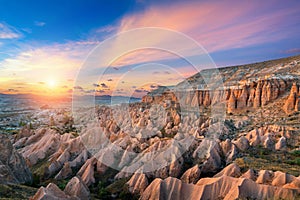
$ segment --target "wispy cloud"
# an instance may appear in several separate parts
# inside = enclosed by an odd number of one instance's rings
[[[121,32],[135,28],[150,27],[159,27],[182,32],[193,38],[211,53],[224,50],[247,47],[255,45],[264,44],[288,38],[293,35],[298,34],[295,30],[299,24],[295,18],[299,9],[290,5],[286,5],[278,1],[279,6],[275,6],[273,2],[249,1],[236,1],[230,0],[222,2],[217,1],[185,3],[187,2],[176,3],[172,5],[158,6],[154,6],[144,11],[125,16],[121,21],[118,32]],[[128,56],[119,61],[119,65],[128,64],[134,62],[140,62],[152,59],[156,60],[161,58],[161,53],[148,51],[142,53],[137,51],[134,55]],[[146,35],[147,40],[151,40],[155,43],[165,40],[164,36],[152,35]]]
[[[300,48],[292,48],[294,49],[290,49],[283,51],[283,52],[287,54],[296,53],[300,53]]]
[[[22,35],[17,29],[3,22],[0,22],[0,39],[13,39],[20,38]]]
[[[33,23],[37,26],[42,27],[46,25],[46,23],[42,21],[36,21]]]
[[[169,29],[185,33],[189,37],[193,38],[207,49],[209,53],[269,43],[287,38],[299,33],[299,15],[297,15],[299,3],[283,3],[278,0],[263,2],[257,0],[251,1],[238,1],[230,0],[226,1],[198,1],[180,2],[176,1],[170,5],[153,5],[142,11],[129,14],[124,16],[114,24],[91,30],[92,33],[83,39],[64,43],[46,44],[37,42],[30,46],[30,44],[21,46],[20,52],[15,55],[10,55],[0,61],[0,82],[10,84],[18,82],[32,82],[36,84],[43,82],[50,76],[65,81],[60,85],[66,85],[70,88],[92,92],[92,86],[97,86],[102,89],[95,92],[106,93],[109,87],[112,91],[115,81],[129,88],[136,89],[137,93],[147,92],[149,88],[143,89],[138,89],[138,85],[146,80],[146,75],[141,73],[131,78],[140,80],[140,82],[129,84],[130,80],[120,80],[119,74],[126,72],[134,73],[130,70],[134,64],[144,64],[148,62],[159,63],[164,60],[175,60],[179,57],[165,51],[150,49],[137,50],[123,55],[115,60],[110,69],[106,72],[109,76],[102,80],[96,85],[92,85],[98,81],[89,82],[89,80],[79,84],[82,88],[70,86],[74,81],[78,70],[91,50],[108,36],[135,28],[148,27],[157,27]],[[3,22],[0,22],[0,46],[3,41],[22,37],[22,33],[15,28]],[[159,68],[148,73],[155,78],[152,82],[158,82],[162,78],[172,84],[177,82],[181,78],[174,73]],[[167,39],[163,35],[144,35],[139,41],[146,40],[158,45]],[[120,47],[131,44],[119,44],[118,40],[106,53],[116,52],[120,51]],[[181,75],[185,77],[195,72],[182,64]],[[90,76],[97,76],[97,72],[101,66],[95,65]],[[282,53],[298,53],[300,48],[293,48]],[[34,21],[35,26],[46,26],[44,21]],[[193,57],[193,51],[189,49],[188,51]],[[185,46],[178,42],[177,46]],[[174,44],[178,41],[169,40]],[[175,62],[167,62],[173,65]],[[1,51],[0,55],[5,55]]]
[[[110,33],[117,30],[118,28],[118,26],[114,25],[109,25],[102,27],[95,30],[94,32],[97,33]]]

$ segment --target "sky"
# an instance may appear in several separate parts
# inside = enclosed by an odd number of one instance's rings
[[[116,35],[138,28],[151,27],[156,27],[182,34],[198,43],[218,67],[248,63],[296,55],[300,54],[300,0],[240,1],[229,0],[219,1],[215,0],[203,1],[155,0],[151,1],[141,0],[96,0],[34,1],[0,0],[0,93],[13,94],[62,95],[70,95],[74,93],[84,95],[127,95],[142,96],[152,89],[156,88],[160,85],[173,85],[198,72],[185,59],[173,53],[157,49],[138,49],[123,53],[120,49],[140,43],[147,42],[160,46],[167,41],[175,47],[185,47],[185,43],[175,39],[168,38],[163,34],[157,34],[147,33],[136,35],[136,39],[121,42],[117,36],[112,44],[101,56],[105,58],[120,53],[107,67],[100,64],[103,60],[91,60],[91,55],[97,47]],[[93,63],[89,72],[84,74],[84,78],[78,81],[80,71],[87,62]],[[185,54],[189,57],[198,56],[193,49],[185,49]]]

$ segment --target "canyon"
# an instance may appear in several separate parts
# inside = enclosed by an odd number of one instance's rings
[[[300,90],[300,56],[286,58],[247,65],[220,68],[216,70],[205,69],[175,86],[170,87],[162,86],[143,97],[141,102],[127,105],[99,106],[89,109],[83,109],[82,114],[77,118],[70,113],[60,111],[48,118],[48,126],[33,128],[26,124],[16,135],[2,136],[0,145],[1,153],[0,183],[8,185],[24,185],[35,189],[34,193],[30,192],[21,198],[42,199],[203,199],[296,199],[300,197]],[[204,77],[211,77],[211,81],[206,83]],[[82,126],[75,126],[79,119]],[[91,118],[91,113],[95,114],[96,120]]]

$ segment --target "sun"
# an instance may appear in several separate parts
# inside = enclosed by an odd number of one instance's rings
[[[47,83],[48,87],[53,88],[56,86],[56,81],[52,79],[50,80],[48,80]]]

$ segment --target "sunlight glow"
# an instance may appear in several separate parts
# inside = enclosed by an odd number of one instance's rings
[[[50,80],[48,80],[47,83],[48,87],[53,88],[56,86],[56,81],[52,79]]]

